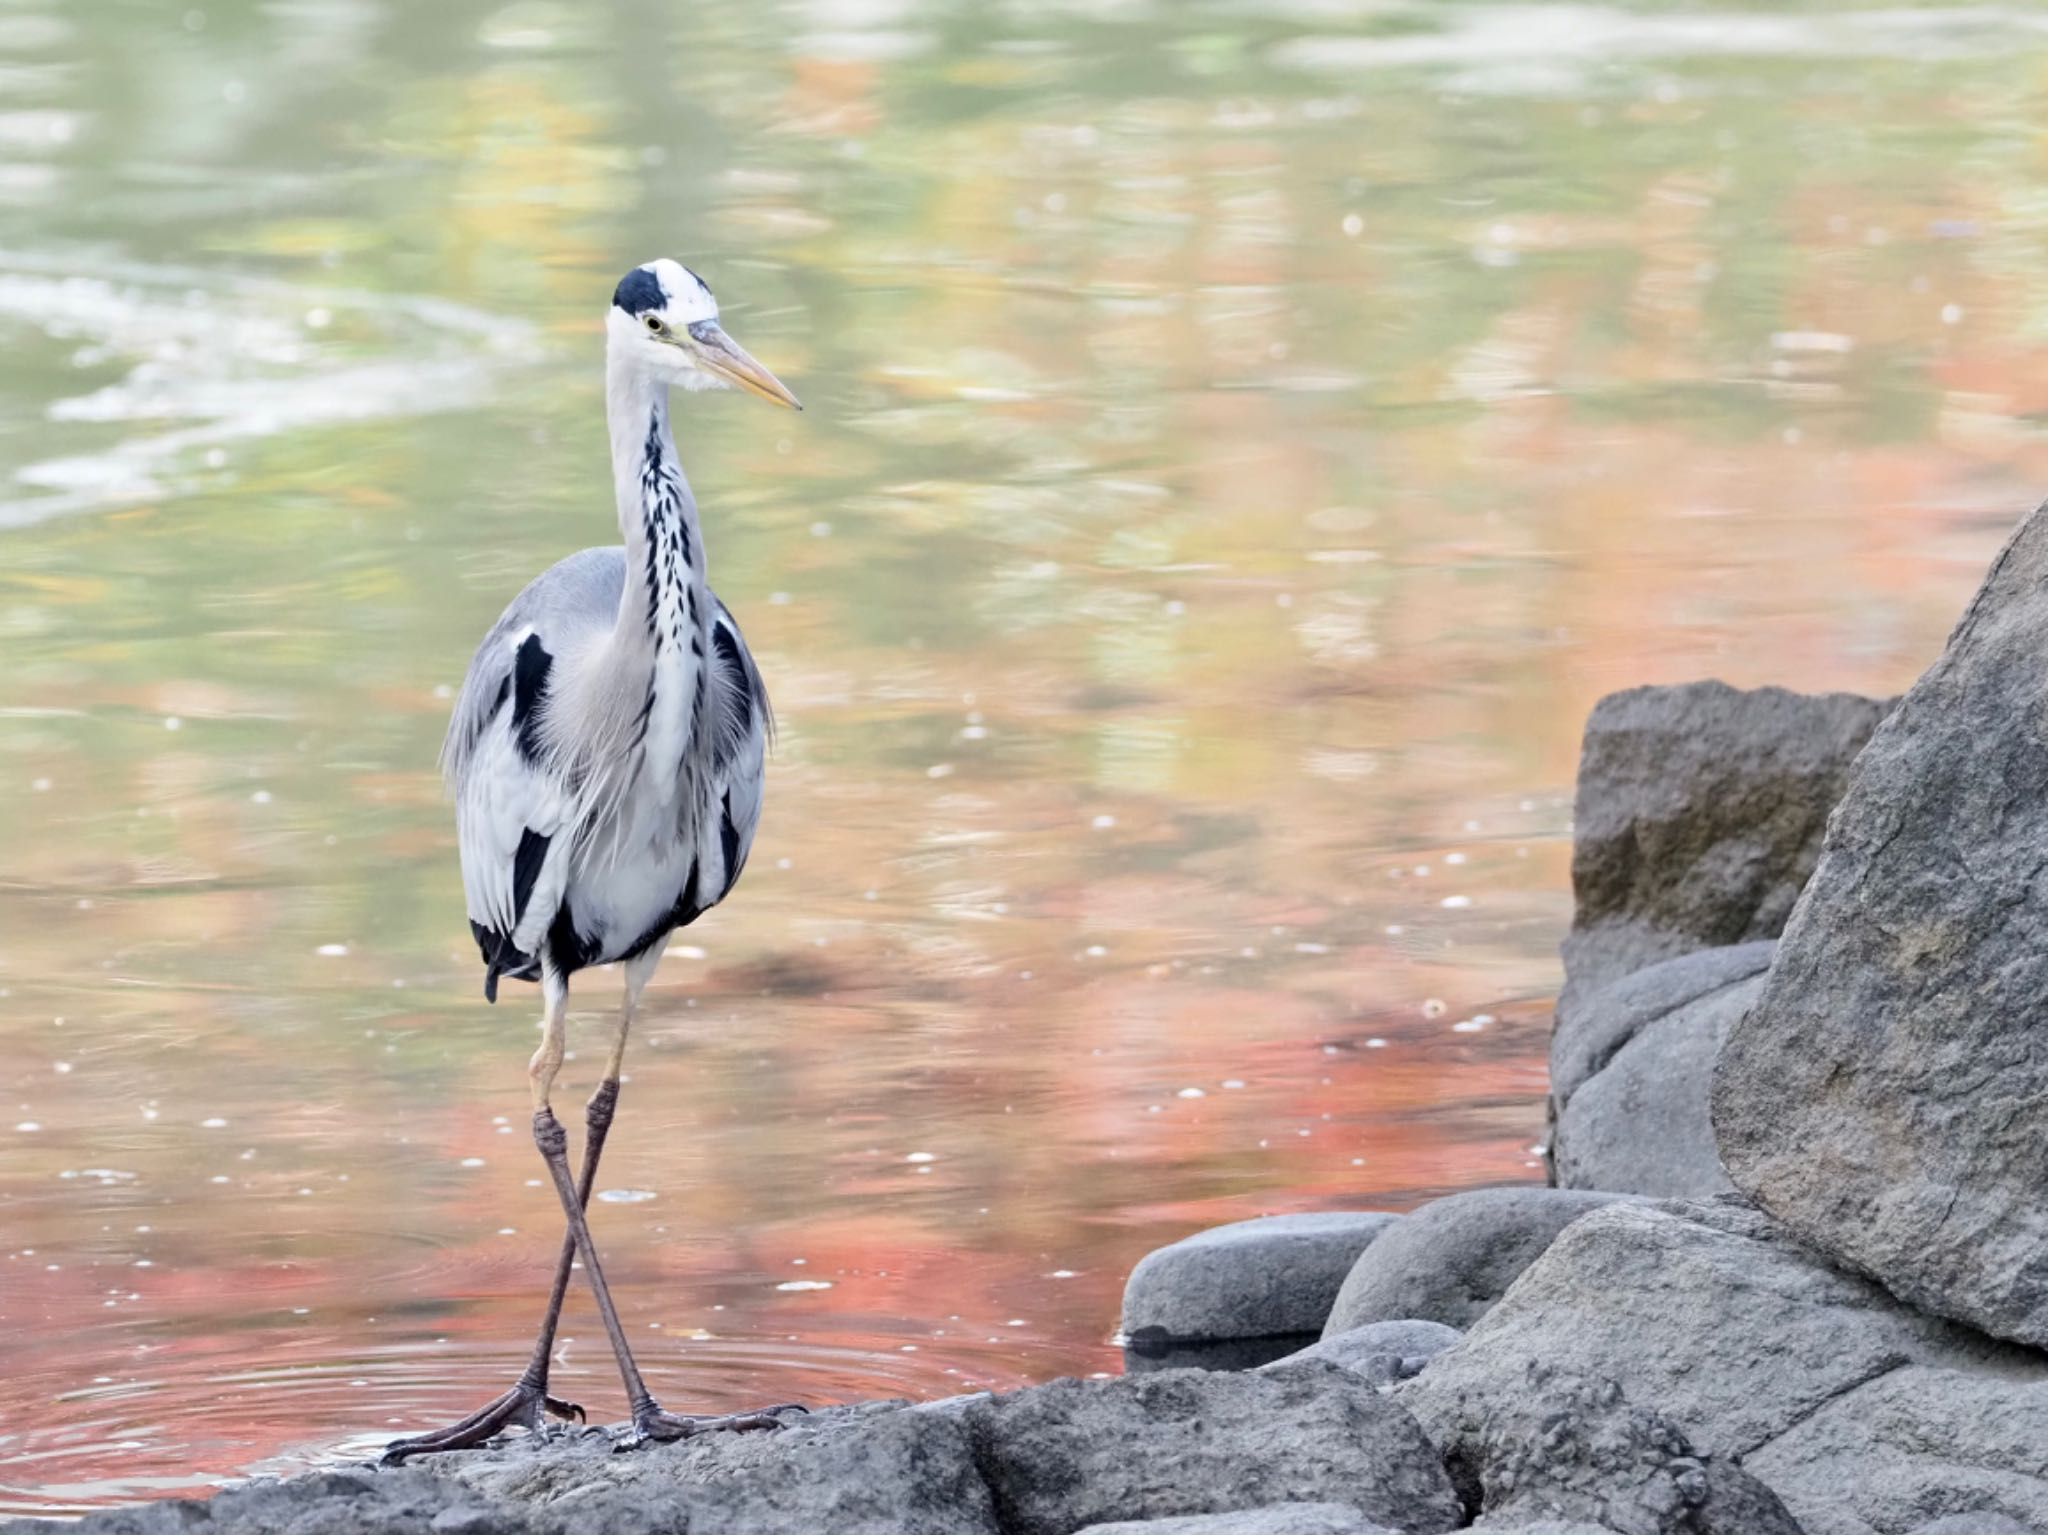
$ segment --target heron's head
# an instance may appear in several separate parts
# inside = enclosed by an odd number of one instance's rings
[[[723,331],[718,320],[718,306],[708,285],[693,272],[666,257],[631,269],[619,283],[607,318],[608,342],[612,354],[675,386],[691,390],[738,387],[784,406],[801,410],[800,402],[773,374]]]

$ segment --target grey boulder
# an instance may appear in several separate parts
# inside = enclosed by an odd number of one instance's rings
[[[1121,1328],[1138,1345],[1319,1333],[1339,1288],[1358,1256],[1401,1217],[1374,1212],[1284,1215],[1244,1221],[1206,1230],[1146,1255],[1126,1281]]]
[[[1979,1511],[1949,1516],[1915,1528],[1910,1535],[2034,1535],[2029,1527],[2003,1514]]]
[[[1354,1507],[1330,1503],[1290,1503],[1228,1513],[1091,1525],[1078,1535],[1402,1535],[1384,1526],[1367,1521]]]
[[[1570,1222],[1613,1201],[1615,1196],[1534,1186],[1475,1190],[1433,1201],[1418,1208],[1365,1250],[1346,1274],[1321,1329],[1326,1340],[1370,1323],[1410,1319],[1433,1321],[1462,1330],[1473,1325]]]
[[[1595,1521],[1623,1535],[1804,1535],[1775,1493],[1727,1459],[1698,1455],[1681,1431],[1655,1411],[1630,1405],[1614,1381],[1576,1376],[1532,1365],[1515,1391],[1462,1397],[1449,1425],[1450,1463],[1468,1506],[1478,1504],[1487,1525],[1539,1518]]]
[[[2008,542],[1940,658],[1871,738],[1835,815],[1818,868],[1781,945],[1761,1001],[1728,1038],[1713,1084],[1713,1123],[1730,1177],[1803,1239],[1918,1305],[2012,1339],[2048,1346],[2048,1200],[2042,1199],[2042,1168],[2048,1165],[2048,1051],[2040,1048],[2043,998],[2048,995],[2048,592],[2048,508],[2032,513]]]
[[[1829,812],[1845,788],[1849,767],[1886,709],[1879,701],[1843,694],[1804,696],[1773,687],[1744,693],[1717,681],[1638,689],[1604,697],[1592,712],[1585,734],[1576,798],[1573,867],[1575,916],[1564,946],[1568,998],[1676,954],[1774,937],[1782,928],[1816,861]]]
[[[1746,1465],[1796,1507],[1810,1535],[1869,1535],[1873,1531],[1914,1531],[1935,1515],[1992,1530],[2048,1530],[2048,1382],[1908,1366],[1883,1375],[1830,1403],[1746,1459]],[[1958,1522],[1955,1535],[1973,1526]]]
[[[2048,1380],[2048,1362],[1902,1306],[1876,1284],[1828,1267],[1763,1216],[1729,1199],[1671,1207],[1619,1201],[1573,1222],[1464,1339],[1395,1391],[1449,1454],[1459,1453],[1459,1424],[1520,1391],[1531,1367],[1616,1381],[1629,1400],[1660,1411],[1703,1455],[1749,1457],[1832,1402],[1889,1370],[1913,1363],[1958,1370],[1998,1370],[2023,1379]],[[1798,1499],[1781,1487],[1796,1517],[1805,1517]]]
[[[1723,1169],[1712,1130],[1709,1103],[1713,1072],[1723,1041],[1761,994],[1767,975],[1760,973],[1705,995],[1641,1028],[1599,1073],[1583,1084],[1564,1106],[1552,1132],[1551,1154],[1557,1183],[1564,1188],[1619,1191],[1669,1198],[1705,1197],[1729,1191],[1733,1187]]]
[[[1300,1351],[1259,1367],[1269,1372],[1311,1360],[1329,1361],[1352,1371],[1378,1386],[1414,1377],[1434,1357],[1461,1340],[1462,1334],[1454,1328],[1429,1320],[1405,1319],[1375,1322],[1332,1335]]]
[[[1348,1370],[1323,1362],[1305,1362],[1280,1372],[1234,1374],[1178,1371],[1097,1382],[1065,1380],[974,1404],[964,1415],[978,1466],[991,1492],[1004,1535],[1067,1535],[1093,1524],[1247,1510],[1289,1500],[1344,1504],[1370,1520],[1415,1535],[1451,1530],[1463,1523],[1461,1507],[1434,1447],[1408,1412]]]
[[[1550,1050],[1552,1104],[1560,1109],[1583,1085],[1600,1071],[1645,1027],[1697,1001],[1766,971],[1777,946],[1773,939],[1698,951],[1655,963],[1600,988],[1582,991],[1558,1006]]]

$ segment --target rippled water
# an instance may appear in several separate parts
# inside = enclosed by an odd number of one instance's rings
[[[740,893],[670,950],[606,1160],[595,1223],[655,1388],[678,1408],[913,1394],[1116,1368],[1116,1298],[1137,1255],[1198,1225],[1266,1211],[1388,1204],[1534,1173],[1545,1017],[1567,905],[1569,787],[1583,714],[1609,688],[1696,676],[1891,691],[1924,666],[2008,522],[2047,480],[2048,206],[2038,191],[2048,26],[2024,8],[1349,3],[996,6],[865,0],[708,7],[340,1],[115,8],[24,2],[0,10],[0,1510],[85,1508],[353,1454],[481,1402],[520,1367],[558,1228],[524,1124],[533,991],[485,1007],[433,763],[452,685],[503,600],[553,558],[613,535],[598,382],[601,302],[627,264],[669,252],[712,278],[733,332],[804,395],[802,418],[733,397],[688,399],[679,419],[718,583],[761,657],[784,724],[762,834]],[[576,1297],[555,1384],[606,1417],[623,1407],[594,1319]],[[564,1103],[586,1085],[614,978],[583,976]]]

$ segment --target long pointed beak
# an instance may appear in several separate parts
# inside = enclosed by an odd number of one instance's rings
[[[715,321],[703,321],[688,327],[687,333],[698,364],[710,373],[773,403],[801,411],[803,407],[795,395],[764,366],[727,335]]]

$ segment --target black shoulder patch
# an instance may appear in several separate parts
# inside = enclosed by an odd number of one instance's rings
[[[514,705],[512,723],[519,751],[528,762],[536,761],[540,753],[540,740],[537,707],[545,689],[552,665],[552,657],[545,649],[538,636],[530,634],[520,646],[515,660],[514,679]]]
[[[513,873],[513,918],[515,926],[524,919],[527,906],[550,845],[550,838],[525,827],[515,854]]]
[[[724,798],[723,812],[720,830],[725,882],[723,894],[729,894],[739,875],[740,836],[733,817],[729,789]]]
[[[753,728],[753,699],[746,668],[740,654],[738,642],[731,628],[725,622],[713,622],[713,637],[720,663],[727,671],[732,684],[731,695],[735,701],[736,719],[740,736],[744,738]]]
[[[615,291],[613,304],[629,314],[638,315],[651,310],[660,310],[666,306],[668,297],[654,273],[644,268],[635,268],[622,278]]]

